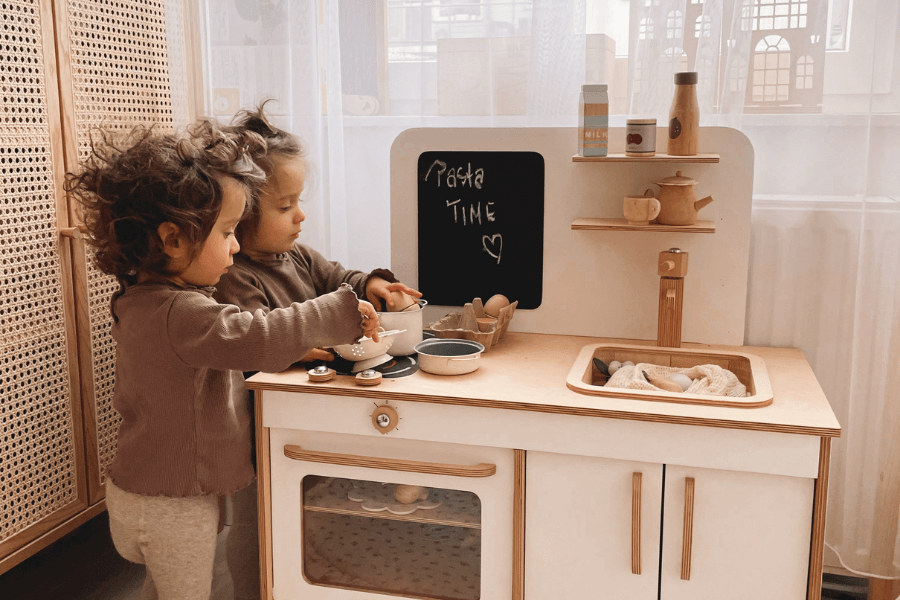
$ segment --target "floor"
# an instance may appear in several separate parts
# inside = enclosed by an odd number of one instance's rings
[[[137,600],[144,575],[144,567],[127,562],[119,556],[110,540],[107,515],[102,513],[78,529],[29,559],[0,576],[0,600]],[[867,595],[866,580],[825,574],[822,598],[830,600],[865,600]],[[231,600],[230,579],[224,560],[224,544],[228,530],[227,526],[219,537],[212,600]]]
[[[103,512],[57,542],[0,576],[0,600],[138,600],[144,577],[144,567],[127,561],[117,553],[110,537],[107,513]],[[232,600],[230,576],[224,559],[225,543],[228,530],[227,525],[224,531],[219,535],[214,576],[212,600]]]

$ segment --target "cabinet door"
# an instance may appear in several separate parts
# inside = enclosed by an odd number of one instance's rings
[[[536,452],[528,451],[526,461],[526,518],[525,595],[528,600],[557,600],[561,598],[628,598],[632,600],[657,599],[658,589],[660,513],[662,488],[662,465]]]
[[[0,109],[0,423],[2,430],[0,441],[0,574],[27,556],[33,542],[88,506],[81,439],[82,419],[78,389],[78,358],[76,354],[71,276],[69,269],[69,244],[59,239],[58,227],[67,227],[65,206],[62,200],[63,152],[59,136],[60,125],[53,39],[51,3],[32,1],[0,4],[0,26],[6,36],[0,56],[0,79],[5,94]]]
[[[661,589],[662,600],[695,600],[699,598],[728,598],[732,600],[801,600],[806,598],[814,485],[813,479],[668,466],[666,472]]]

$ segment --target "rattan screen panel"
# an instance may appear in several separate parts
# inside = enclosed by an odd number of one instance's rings
[[[70,51],[74,125],[79,162],[86,158],[90,149],[92,131],[99,125],[108,130],[128,130],[140,123],[155,124],[162,130],[172,130],[172,112],[168,66],[165,2],[149,0],[120,0],[115,2],[92,0],[70,0],[66,5],[68,44]],[[111,317],[109,303],[111,295],[118,287],[114,279],[97,270],[89,259],[87,274],[87,290],[91,337],[91,372],[81,376],[92,378],[100,481],[105,481],[107,468],[115,456],[116,440],[120,419],[112,404],[114,382],[115,344],[110,334]]]
[[[69,383],[69,369],[78,367],[68,364],[62,276],[57,228],[57,201],[52,173],[51,140],[46,85],[56,85],[56,81],[45,82],[40,9],[38,0],[4,0],[0,5],[0,90],[3,100],[0,106],[0,428],[0,539],[7,538],[77,500],[76,435]]]

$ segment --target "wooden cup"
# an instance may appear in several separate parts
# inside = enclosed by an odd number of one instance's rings
[[[631,196],[625,197],[623,207],[624,215],[629,225],[648,225],[650,220],[654,219],[658,216],[661,209],[660,202],[652,196],[652,191],[648,189],[644,196],[638,197]]]

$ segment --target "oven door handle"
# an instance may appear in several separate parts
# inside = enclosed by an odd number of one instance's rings
[[[463,477],[488,477],[496,474],[496,465],[483,463],[472,465],[461,465],[442,463],[436,463],[399,459],[383,458],[315,451],[306,450],[296,445],[284,445],[284,455],[293,460],[386,470],[410,472]]]

